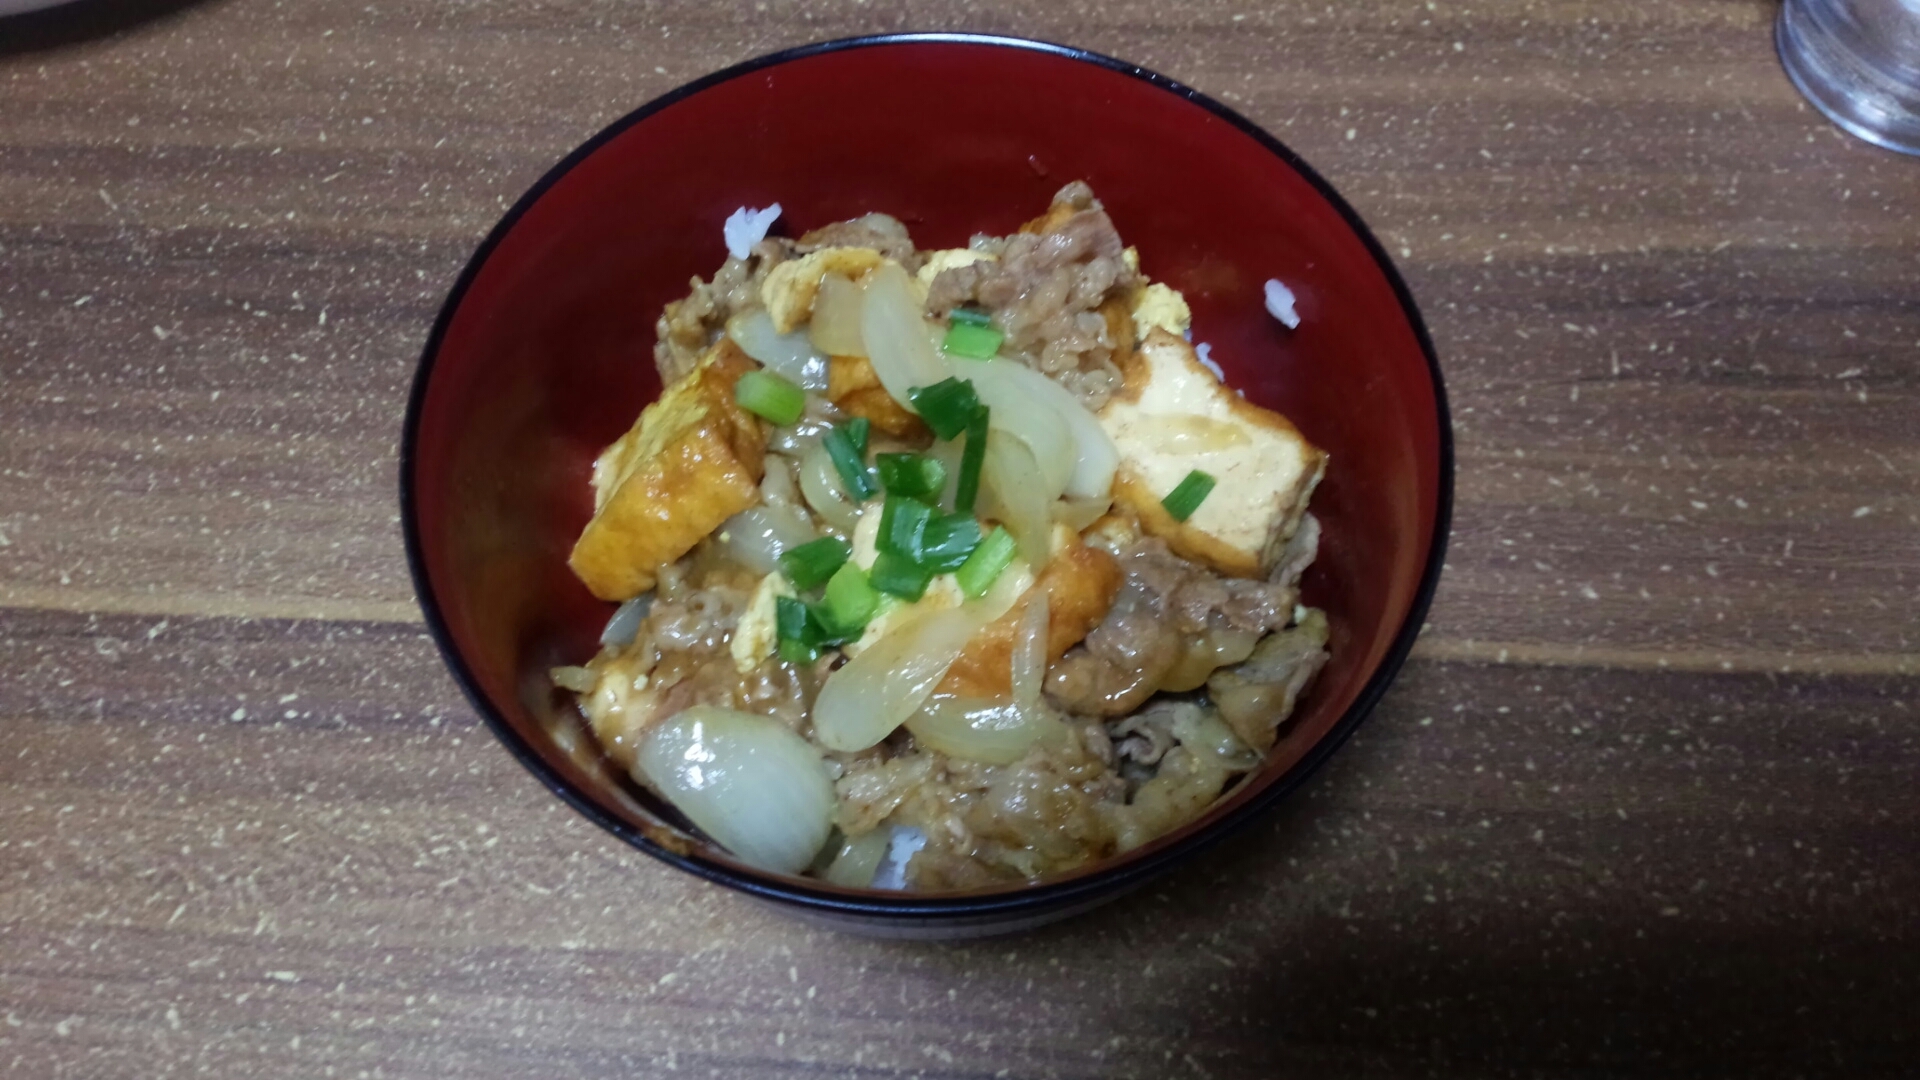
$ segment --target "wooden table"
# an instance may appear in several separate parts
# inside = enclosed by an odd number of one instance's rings
[[[1516,0],[1256,4],[1175,0],[969,5],[931,0],[475,3],[224,0],[146,5],[104,1],[0,27],[0,835],[0,1075],[11,1077],[1043,1077],[1916,1075],[1920,1055],[1920,165],[1844,138],[1798,100],[1772,57],[1768,2]],[[413,604],[396,523],[395,451],[407,382],[440,299],[483,232],[552,161],[618,115],[696,75],[790,43],[895,28],[972,28],[1064,40],[1150,65],[1245,110],[1330,176],[1393,248],[1430,320],[1455,400],[1460,492],[1449,568],[1416,658],[1354,744],[1272,820],[1147,893],[1038,934],[950,947],[871,942],[816,931],[655,864],[565,810],[495,744],[446,676]]]

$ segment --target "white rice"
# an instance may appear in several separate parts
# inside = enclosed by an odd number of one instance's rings
[[[910,859],[927,844],[926,835],[917,828],[896,825],[891,827],[887,852],[876,869],[872,884],[875,889],[905,890],[906,886],[905,873]]]
[[[1211,348],[1210,343],[1203,342],[1195,347],[1196,357],[1200,363],[1215,375],[1216,379],[1224,383],[1225,378],[1223,369],[1211,358],[1210,353]]]
[[[782,211],[781,205],[777,202],[763,209],[739,208],[726,219],[723,228],[726,246],[730,256],[740,259],[746,259],[754,246],[765,238],[773,222],[778,219]]]
[[[1277,279],[1270,279],[1265,282],[1265,305],[1270,314],[1289,329],[1296,329],[1301,323],[1295,307],[1295,294]]]

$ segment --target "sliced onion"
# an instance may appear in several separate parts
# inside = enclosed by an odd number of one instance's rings
[[[782,335],[778,333],[770,316],[764,308],[756,308],[735,316],[727,322],[727,333],[744,352],[767,368],[808,390],[825,390],[828,385],[828,357],[815,348],[804,330]]]
[[[964,452],[964,439],[956,439],[951,441],[937,440],[926,453],[942,463],[946,479],[938,503],[942,511],[953,512],[955,505],[960,468]]]
[[[829,883],[851,888],[872,888],[876,872],[889,850],[891,835],[890,829],[884,826],[846,840],[823,876]]]
[[[1068,527],[1075,533],[1082,532],[1109,512],[1113,503],[1110,497],[1093,498],[1070,498],[1057,501],[1051,508],[1053,520]]]
[[[771,718],[710,706],[694,706],[661,722],[648,733],[640,747],[634,769],[695,825],[743,861],[774,872],[796,873],[811,863],[830,832],[836,799],[819,751],[786,726]]]
[[[996,361],[973,364],[962,370],[974,376],[975,389],[991,407],[1004,398],[1015,398],[1039,406],[1056,418],[1056,426],[1071,449],[1071,470],[1063,489],[1066,495],[1078,498],[1096,498],[1108,496],[1119,459],[1118,449],[1095,415],[1070,392],[1050,378],[1017,362]],[[1030,441],[1037,455],[1044,462],[1043,447]],[[1015,433],[1027,437],[1024,429]]]
[[[1050,608],[1049,597],[1045,589],[1035,589],[1016,627],[1015,645],[1011,652],[1010,679],[1013,700],[1026,707],[1038,703],[1046,672]]]
[[[1022,759],[1036,744],[1064,742],[1066,728],[1044,705],[941,695],[930,698],[905,724],[921,745],[952,757],[993,765],[1006,765]]]
[[[1041,467],[1041,494],[1048,502],[1062,494],[1071,477],[1077,454],[1073,434],[1054,409],[1035,395],[1026,381],[1007,373],[1016,370],[1035,375],[1016,361],[972,361],[956,367],[956,373],[971,381],[980,400],[989,407],[991,427],[1023,441]],[[1036,375],[1043,383],[1051,381]]]
[[[1028,444],[1000,430],[989,432],[982,475],[983,484],[992,497],[991,516],[997,517],[1017,541],[1022,557],[1033,567],[1044,567],[1051,557],[1051,497],[1047,495],[1041,471]]]
[[[832,526],[844,533],[850,534],[858,522],[859,511],[846,495],[830,457],[822,444],[815,444],[802,458],[799,470],[800,489],[809,507]]]
[[[877,640],[829,676],[814,704],[813,719],[817,740],[831,751],[856,752],[878,744],[915,713],[942,679],[975,633],[1007,612],[1031,581],[1023,566],[1008,566],[985,596],[956,608],[932,612],[902,624]]]
[[[733,558],[762,576],[778,568],[778,557],[789,549],[818,538],[818,533],[792,505],[761,504],[750,508],[728,519],[719,530],[724,550]]]
[[[929,386],[949,378],[954,372],[936,348],[904,269],[894,262],[886,262],[866,276],[861,324],[862,338],[870,361],[885,390],[902,406],[912,409],[908,393],[911,388]]]
[[[867,355],[861,324],[865,296],[860,287],[842,274],[828,273],[822,277],[814,302],[807,334],[816,349],[829,355],[862,356]]]
[[[654,594],[649,592],[629,599],[620,605],[603,629],[599,641],[602,646],[623,647],[634,640],[652,605]]]

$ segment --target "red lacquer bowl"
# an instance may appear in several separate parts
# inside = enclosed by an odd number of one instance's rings
[[[1351,733],[1382,694],[1413,643],[1441,567],[1453,473],[1441,374],[1413,300],[1379,244],[1329,185],[1275,139],[1216,102],[1152,72],[1090,53],[1021,40],[951,35],[909,35],[823,43],[752,61],[692,83],[628,115],[567,157],[522,198],[479,247],[438,317],[419,369],[403,433],[401,503],[410,564],[428,623],[456,678],[503,743],[558,796],[619,837],[679,868],[848,929],[921,936],[996,932],[1060,917],[1118,895],[1252,819],[1296,787]],[[1192,826],[1069,878],[987,893],[926,896],[851,890],[754,871],[682,830],[676,815],[607,766],[545,674],[550,665],[584,662],[610,612],[572,577],[565,557],[590,512],[589,463],[660,390],[650,355],[660,309],[725,259],[721,223],[734,208],[781,202],[790,233],[878,209],[903,219],[921,247],[962,246],[973,232],[1008,233],[1072,179],[1089,180],[1150,276],[1183,291],[1194,309],[1194,332],[1249,400],[1285,412],[1332,460],[1313,504],[1326,538],[1306,584],[1307,600],[1330,613],[1333,654],[1268,763]],[[1277,277],[1296,293],[1302,326],[1287,332],[1264,310],[1262,286]]]

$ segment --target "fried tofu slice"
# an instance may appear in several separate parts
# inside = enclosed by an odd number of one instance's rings
[[[759,420],[736,404],[733,388],[740,377],[758,366],[724,336],[686,376],[667,387],[658,400],[646,407],[632,428],[601,453],[594,466],[595,512],[573,548],[569,562],[576,575],[602,600],[623,601],[653,588],[658,566],[678,559],[725,520],[757,502],[769,432]]]
[[[829,362],[827,398],[837,407],[852,416],[867,418],[876,430],[903,440],[918,440],[932,437],[930,431],[918,416],[901,405],[887,392],[868,358],[852,356],[831,356]]]
[[[886,261],[878,250],[861,247],[829,247],[775,266],[761,284],[761,299],[778,333],[790,333],[810,319],[814,301],[823,277],[830,273],[838,273],[854,281]]]
[[[1098,415],[1122,455],[1113,490],[1116,507],[1131,511],[1147,534],[1162,538],[1176,554],[1208,565],[1228,576],[1259,578],[1267,575],[1296,531],[1313,490],[1325,472],[1327,454],[1310,444],[1284,416],[1242,400],[1200,364],[1190,344],[1161,328],[1152,329],[1139,349],[1122,364],[1123,386]],[[1193,469],[1207,472],[1217,485],[1186,522],[1174,521],[1161,502]]]
[[[935,692],[970,697],[1005,698],[1011,691],[1011,660],[1021,619],[1037,590],[1044,589],[1049,600],[1047,661],[1050,665],[1080,641],[1107,615],[1122,582],[1122,572],[1116,559],[1108,552],[1085,544],[1065,526],[1056,528],[1054,543],[1056,553],[1036,581],[1007,614],[975,634]]]

